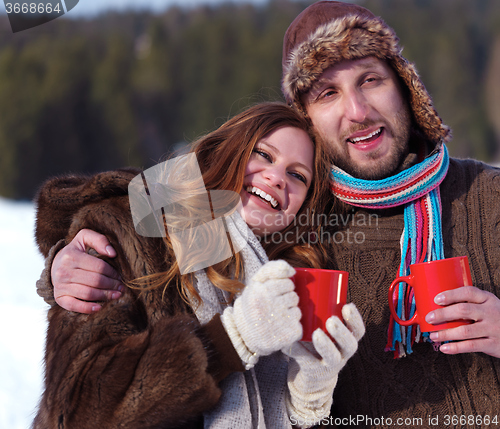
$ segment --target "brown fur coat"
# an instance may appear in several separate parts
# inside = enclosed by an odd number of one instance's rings
[[[216,404],[221,394],[217,383],[231,372],[244,370],[217,316],[205,326],[201,326],[188,307],[181,299],[176,287],[169,287],[163,297],[163,288],[141,294],[136,290],[127,288],[120,299],[104,304],[100,312],[90,315],[69,312],[56,305],[49,309],[45,359],[45,389],[33,427],[37,429],[56,428],[82,429],[87,428],[194,428],[202,425],[202,413]],[[117,257],[110,260],[125,282],[147,274],[164,271],[166,266],[164,242],[158,238],[144,238],[135,233],[130,212],[127,191],[129,181],[140,172],[131,169],[99,174],[92,177],[67,177],[51,180],[42,187],[37,199],[38,207],[36,229],[36,239],[40,250],[46,257],[53,245],[63,238],[68,242],[84,227],[105,234],[117,252]]]

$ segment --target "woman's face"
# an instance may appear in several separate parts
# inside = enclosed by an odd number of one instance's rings
[[[240,194],[242,202],[240,213],[245,221],[257,236],[264,236],[284,229],[293,221],[295,216],[304,202],[313,178],[314,146],[309,136],[304,130],[286,125],[273,131],[257,142],[245,170],[244,185]]]

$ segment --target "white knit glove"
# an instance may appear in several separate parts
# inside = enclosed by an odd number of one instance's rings
[[[286,262],[281,260],[267,262],[259,269],[247,284],[240,296],[235,301],[233,307],[227,307],[221,316],[221,320],[235,348],[245,365],[246,369],[252,368],[257,362],[260,355],[268,355],[285,347],[289,347],[302,337],[302,327],[300,323],[301,313],[298,307],[299,297],[294,291],[294,284],[290,278],[295,274],[295,270]]]
[[[338,374],[348,360],[357,350],[358,342],[365,332],[365,328],[360,314],[353,303],[343,306],[342,314],[347,326],[343,324],[337,316],[330,317],[326,323],[326,329],[335,342],[322,329],[317,329],[313,334],[312,343],[297,342],[293,344],[291,348],[286,348],[281,351],[290,357],[288,372],[288,379],[287,408],[292,424],[299,427],[308,427],[316,425],[323,419],[328,417],[333,400],[333,392],[337,382]]]

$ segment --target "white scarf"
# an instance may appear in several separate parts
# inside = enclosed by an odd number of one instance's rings
[[[271,429],[292,428],[287,412],[285,402],[285,395],[287,388],[287,380],[288,358],[280,352],[276,352],[269,356],[261,356],[255,367],[242,373],[234,373],[225,378],[220,384],[222,395],[216,407],[204,414],[204,427],[212,429],[226,429],[230,428],[247,429]],[[236,212],[225,219],[233,242],[246,243],[241,251],[244,263],[244,274],[243,283],[252,277],[260,267],[268,261],[267,255],[258,240],[248,227],[239,214]],[[229,294],[215,287],[208,279],[204,270],[195,272],[196,288],[203,302],[196,311],[196,315],[201,324],[207,323],[218,313],[222,313],[226,307]]]

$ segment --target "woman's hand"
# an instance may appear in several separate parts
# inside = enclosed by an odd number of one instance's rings
[[[285,347],[289,347],[302,336],[301,313],[298,307],[299,298],[294,289],[294,283],[290,278],[295,274],[295,270],[286,262],[282,260],[268,262],[260,268],[247,284],[242,293],[235,301],[233,307],[228,307],[220,318],[236,350],[248,369],[255,365],[259,356],[268,355]]]
[[[344,325],[337,316],[330,317],[325,324],[330,337],[320,329],[313,332],[312,343],[297,342],[290,348],[281,350],[290,357],[288,373],[288,387],[287,406],[292,424],[299,427],[308,427],[316,425],[323,419],[330,415],[330,410],[333,400],[333,392],[336,385],[339,372],[356,351],[358,346],[358,342],[366,331],[360,314],[353,303],[343,306],[342,314],[346,324]]]
[[[91,230],[82,229],[68,245],[58,252],[53,261],[51,269],[51,277],[54,288],[54,298],[59,305],[67,310],[87,314],[97,311],[102,307],[96,301],[104,301],[119,298],[124,287],[120,281],[118,274],[107,262],[86,253],[86,249],[90,247],[97,251],[100,255],[104,255],[112,258],[116,256],[116,253],[105,236]]]
[[[472,286],[466,286],[460,288],[443,292],[435,296],[435,303],[444,307],[428,313],[425,319],[429,323],[436,324],[463,319],[475,321],[473,323],[446,330],[430,333],[430,339],[436,342],[457,341],[441,345],[440,351],[447,354],[452,354],[476,352],[482,352],[495,357],[500,358],[500,299],[491,293]]]

